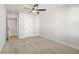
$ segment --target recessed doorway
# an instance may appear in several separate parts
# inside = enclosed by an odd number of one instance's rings
[[[7,17],[7,40],[13,40],[17,39],[17,18],[9,17]]]

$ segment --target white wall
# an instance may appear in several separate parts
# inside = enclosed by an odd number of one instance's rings
[[[32,36],[36,36],[37,35],[39,30],[38,31],[39,26],[38,28],[39,24],[38,26],[39,22],[38,24],[39,19],[36,18],[38,17],[33,14],[27,13],[19,13],[19,38],[22,38]]]
[[[34,36],[39,35],[39,15],[37,14],[33,14],[33,32]]]
[[[51,40],[59,41],[73,47],[78,48],[79,48],[79,5],[65,5],[64,7],[60,7],[60,8],[54,10],[52,9],[54,11],[52,11],[45,13],[41,14],[40,17],[40,35],[43,36],[47,37],[53,39]]]
[[[7,12],[7,17],[10,18],[17,18],[19,16],[15,13]]]
[[[5,42],[6,38],[6,13],[5,9],[3,5],[0,5],[0,52],[1,50],[1,49],[3,46]]]

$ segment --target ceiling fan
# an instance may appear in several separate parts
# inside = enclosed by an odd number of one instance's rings
[[[33,12],[39,14],[41,10],[42,11],[46,11],[46,9],[38,9],[38,4],[34,4],[32,8],[30,8],[24,7],[24,10],[29,10],[29,13]]]

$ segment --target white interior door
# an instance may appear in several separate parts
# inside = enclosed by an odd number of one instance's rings
[[[21,13],[19,15],[19,38],[23,38],[26,37],[34,35],[33,34],[33,16],[29,14]]]

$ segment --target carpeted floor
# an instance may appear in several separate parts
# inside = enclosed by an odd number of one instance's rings
[[[79,52],[79,50],[77,50],[73,48],[60,44],[54,41],[43,38],[43,37],[38,36],[36,37],[29,37],[24,39],[10,40],[5,43],[5,45],[2,50],[1,54],[78,54]]]

